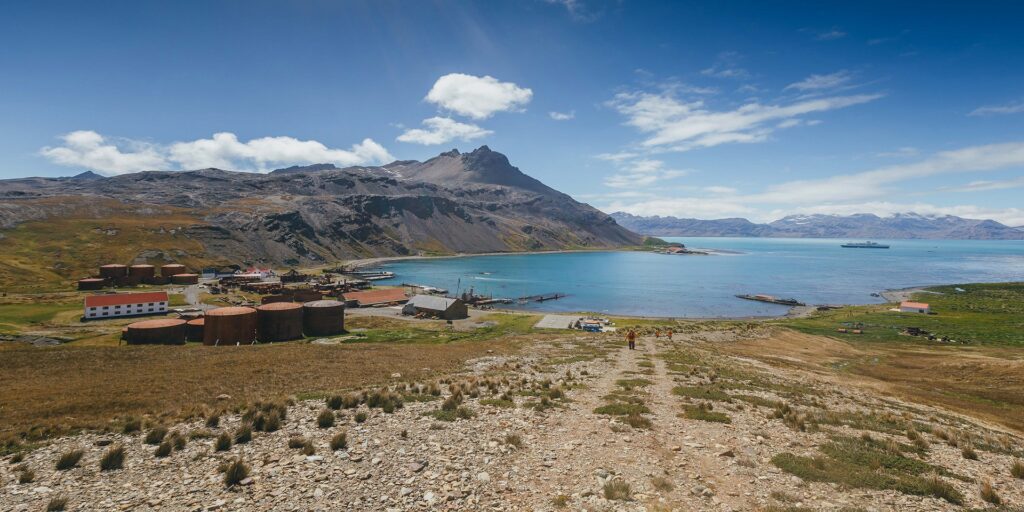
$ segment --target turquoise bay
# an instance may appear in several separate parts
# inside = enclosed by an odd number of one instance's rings
[[[586,252],[539,254],[519,254],[396,261],[383,265],[397,276],[380,284],[410,283],[448,288],[452,294],[472,288],[478,293],[498,297],[515,297],[556,292],[568,294],[564,299],[515,307],[541,311],[588,311],[612,314],[658,317],[734,317],[783,315],[788,308],[738,299],[735,294],[764,293],[815,304],[862,304],[882,302],[870,294],[893,288],[968,282],[1024,281],[1024,241],[877,240],[891,245],[891,249],[841,249],[840,244],[850,240],[823,239],[665,238],[670,241],[685,243],[688,247],[714,249],[723,252],[709,256],[680,256],[643,252]]]

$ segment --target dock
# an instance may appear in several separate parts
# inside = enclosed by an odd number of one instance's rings
[[[742,299],[768,303],[789,306],[805,306],[807,305],[792,298],[779,298],[774,296],[761,294],[752,295],[748,294],[740,294],[735,296]]]

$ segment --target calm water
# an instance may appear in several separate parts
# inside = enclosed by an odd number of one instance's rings
[[[712,256],[676,256],[637,252],[610,252],[489,256],[393,262],[384,266],[397,276],[380,284],[413,283],[448,288],[452,294],[472,287],[479,293],[503,298],[557,292],[568,294],[567,298],[525,306],[533,311],[590,311],[628,315],[690,317],[772,316],[786,313],[786,307],[737,299],[733,295],[745,293],[764,293],[815,304],[859,304],[883,302],[869,294],[887,289],[923,285],[1024,280],[1024,241],[983,241],[875,240],[891,244],[891,249],[844,249],[838,245],[849,240],[813,239],[695,238],[665,238],[694,248],[707,248],[731,252]]]

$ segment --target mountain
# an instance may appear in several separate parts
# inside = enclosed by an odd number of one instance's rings
[[[912,213],[904,213],[883,217],[871,214],[837,215],[793,215],[765,224],[757,224],[741,218],[706,220],[656,216],[648,217],[635,216],[624,212],[617,212],[610,215],[622,226],[639,233],[654,236],[722,236],[763,237],[881,239],[967,239],[990,240],[1024,240],[1024,230],[1007,226],[992,220],[967,219],[950,215],[942,216],[931,216]]]
[[[535,180],[511,165],[506,157],[484,146],[470,153],[448,152],[423,162],[401,161],[378,167],[363,166],[338,169],[329,164],[290,168],[264,174],[209,169],[171,172],[149,171],[91,180],[29,178],[0,181],[0,238],[14,250],[13,258],[0,262],[0,283],[27,279],[26,271],[41,280],[82,275],[100,263],[110,261],[180,261],[192,266],[249,262],[283,265],[310,265],[364,257],[617,247],[642,244],[642,237],[620,226],[609,216]]]

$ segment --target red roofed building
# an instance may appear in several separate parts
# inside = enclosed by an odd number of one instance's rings
[[[925,303],[916,302],[908,301],[901,302],[901,303],[899,308],[901,312],[920,313],[925,314],[930,314],[930,308],[929,304]]]
[[[117,294],[95,295],[85,297],[84,304],[84,319],[96,319],[166,313],[168,308],[168,296],[166,292],[160,292]]]
[[[358,307],[363,307],[387,304],[398,304],[407,302],[408,300],[402,288],[392,288],[390,289],[380,289],[347,293],[343,294],[343,298],[346,304]]]

